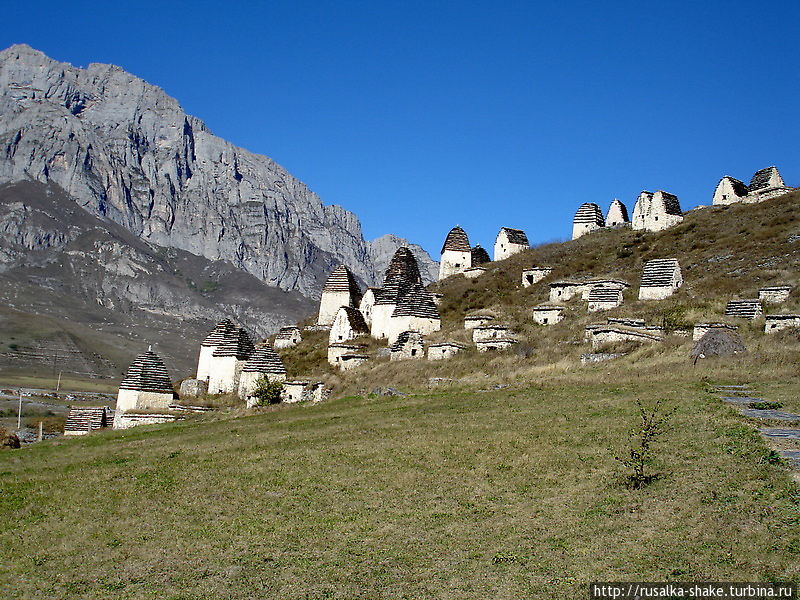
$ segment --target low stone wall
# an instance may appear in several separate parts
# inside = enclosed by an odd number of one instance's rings
[[[623,353],[588,353],[581,355],[581,364],[585,365],[597,363],[615,359],[626,355]]]
[[[639,292],[638,300],[663,300],[674,294],[678,288],[671,285],[669,286],[641,286]]]
[[[478,352],[485,352],[499,350],[507,350],[519,342],[518,340],[511,338],[494,338],[492,339],[488,339],[477,341],[476,345]]]
[[[464,328],[468,330],[473,329],[480,326],[486,325],[494,321],[494,317],[490,315],[473,315],[465,317]]]
[[[429,346],[427,353],[428,360],[440,360],[449,359],[467,348],[461,344],[447,343],[445,344],[436,344]]]
[[[795,315],[767,315],[765,318],[765,333],[775,333],[783,330],[800,328],[800,315],[793,314]]]
[[[114,429],[126,429],[141,425],[147,425],[167,423],[183,419],[179,415],[165,414],[159,414],[137,413],[130,412],[128,413],[116,413],[114,421]]]

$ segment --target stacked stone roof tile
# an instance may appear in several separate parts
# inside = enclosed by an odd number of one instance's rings
[[[393,313],[392,317],[407,316],[411,316],[423,318],[440,319],[438,310],[431,294],[420,284],[413,284],[408,290],[399,300]]]
[[[213,353],[213,357],[235,357],[240,360],[246,360],[253,354],[255,347],[248,333],[242,328],[236,327],[234,332],[227,336],[224,341],[217,345]]]
[[[619,302],[623,291],[619,288],[613,287],[595,287],[590,290],[588,297],[588,303],[599,302]]]
[[[405,331],[400,333],[395,341],[392,345],[390,349],[391,352],[397,352],[402,351],[405,345],[412,341],[412,337],[420,336],[419,332],[409,331]]]
[[[401,246],[395,253],[386,271],[382,293],[376,296],[375,304],[398,304],[403,296],[408,294],[415,285],[422,285],[422,281],[418,266],[415,258],[409,249]]]
[[[369,333],[369,327],[366,322],[362,313],[356,308],[346,306],[342,306],[339,310],[344,310],[350,326],[355,333]]]
[[[479,245],[477,245],[471,249],[471,263],[473,267],[481,265],[487,263],[491,261],[490,257],[487,251]]]
[[[605,225],[605,221],[600,208],[596,203],[584,203],[579,208],[574,217],[573,222],[575,224],[595,224],[601,227]]]
[[[664,287],[673,285],[673,275],[676,269],[680,269],[678,259],[655,259],[647,261],[643,269],[641,284],[642,287]]]
[[[201,346],[217,346],[230,337],[235,334],[236,327],[229,319],[225,319],[216,324],[215,328],[208,334],[206,338],[202,341]]]
[[[360,297],[360,288],[354,276],[348,268],[344,265],[338,265],[332,272],[327,279],[322,292],[347,292]]]
[[[75,433],[92,431],[104,427],[109,427],[113,424],[113,420],[110,416],[107,407],[70,407],[64,429],[64,433]]]
[[[752,177],[747,190],[750,192],[769,187],[769,183],[773,172],[777,172],[777,169],[774,165],[766,168],[756,171]]]
[[[758,299],[741,299],[737,300],[732,300],[727,303],[725,311],[725,315],[735,317],[750,319],[755,319],[763,313],[763,309],[761,303]]]
[[[253,372],[265,374],[280,375],[286,374],[286,369],[281,359],[271,346],[267,344],[261,344],[255,350],[248,360],[243,368],[243,372]]]
[[[172,383],[165,365],[160,357],[149,349],[148,351],[138,356],[128,369],[125,377],[120,384],[118,388],[145,392],[164,393],[173,393]]]
[[[275,338],[277,340],[291,340],[295,331],[299,331],[299,328],[295,326],[289,326],[287,327],[281,327]]]
[[[443,254],[445,251],[470,252],[471,250],[470,243],[467,234],[459,225],[449,231],[441,251]]]
[[[663,200],[665,213],[671,215],[680,216],[683,214],[681,209],[679,200],[677,196],[668,192],[662,190],[658,190]]]
[[[620,200],[615,198],[610,205],[609,210],[607,214],[608,218],[617,217],[622,221],[627,223],[630,220],[627,208]]]
[[[748,186],[741,181],[731,176],[726,176],[721,179],[727,179],[730,183],[735,193],[740,196],[746,196],[749,192]]]
[[[523,230],[505,227],[501,227],[501,231],[505,231],[509,243],[513,244],[528,245],[529,243],[527,236]]]

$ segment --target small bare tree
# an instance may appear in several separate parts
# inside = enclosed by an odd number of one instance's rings
[[[648,466],[652,464],[652,446],[656,439],[668,429],[667,422],[677,409],[663,412],[660,399],[649,412],[639,398],[636,402],[639,411],[640,423],[629,433],[629,444],[626,455],[614,457],[629,471],[625,478],[626,484],[633,489],[640,489],[660,477],[661,473],[648,473]]]

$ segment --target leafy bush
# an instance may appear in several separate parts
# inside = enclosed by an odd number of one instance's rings
[[[256,406],[263,406],[271,404],[276,404],[280,402],[283,388],[283,384],[279,381],[271,381],[266,375],[262,375],[256,383],[256,387],[252,394],[258,401]]]

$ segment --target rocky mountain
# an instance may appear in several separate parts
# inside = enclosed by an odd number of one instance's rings
[[[14,314],[0,315],[0,367],[21,367],[59,363],[67,370],[117,376],[133,356],[155,343],[177,375],[191,373],[200,341],[214,322],[229,316],[246,327],[258,338],[264,337],[282,325],[296,322],[314,311],[314,303],[297,292],[289,292],[270,286],[226,261],[212,261],[179,249],[161,247],[142,240],[123,227],[85,212],[58,185],[29,182],[0,185],[0,305]]]
[[[368,253],[376,271],[380,276],[384,273],[395,252],[399,247],[406,246],[411,250],[417,260],[422,278],[425,284],[431,283],[438,280],[439,263],[432,260],[430,256],[421,246],[410,243],[406,240],[391,234],[387,234],[369,242],[367,246]]]
[[[162,90],[112,65],[90,64],[85,70],[52,59],[26,45],[16,45],[0,52],[0,182],[33,181],[57,184],[89,214],[120,225],[148,243],[179,250],[213,261],[222,260],[270,285],[316,298],[329,271],[342,262],[366,283],[379,281],[380,269],[376,269],[356,216],[340,207],[324,205],[310,189],[269,158],[246,151],[212,134],[202,121],[185,113],[177,102]]]

